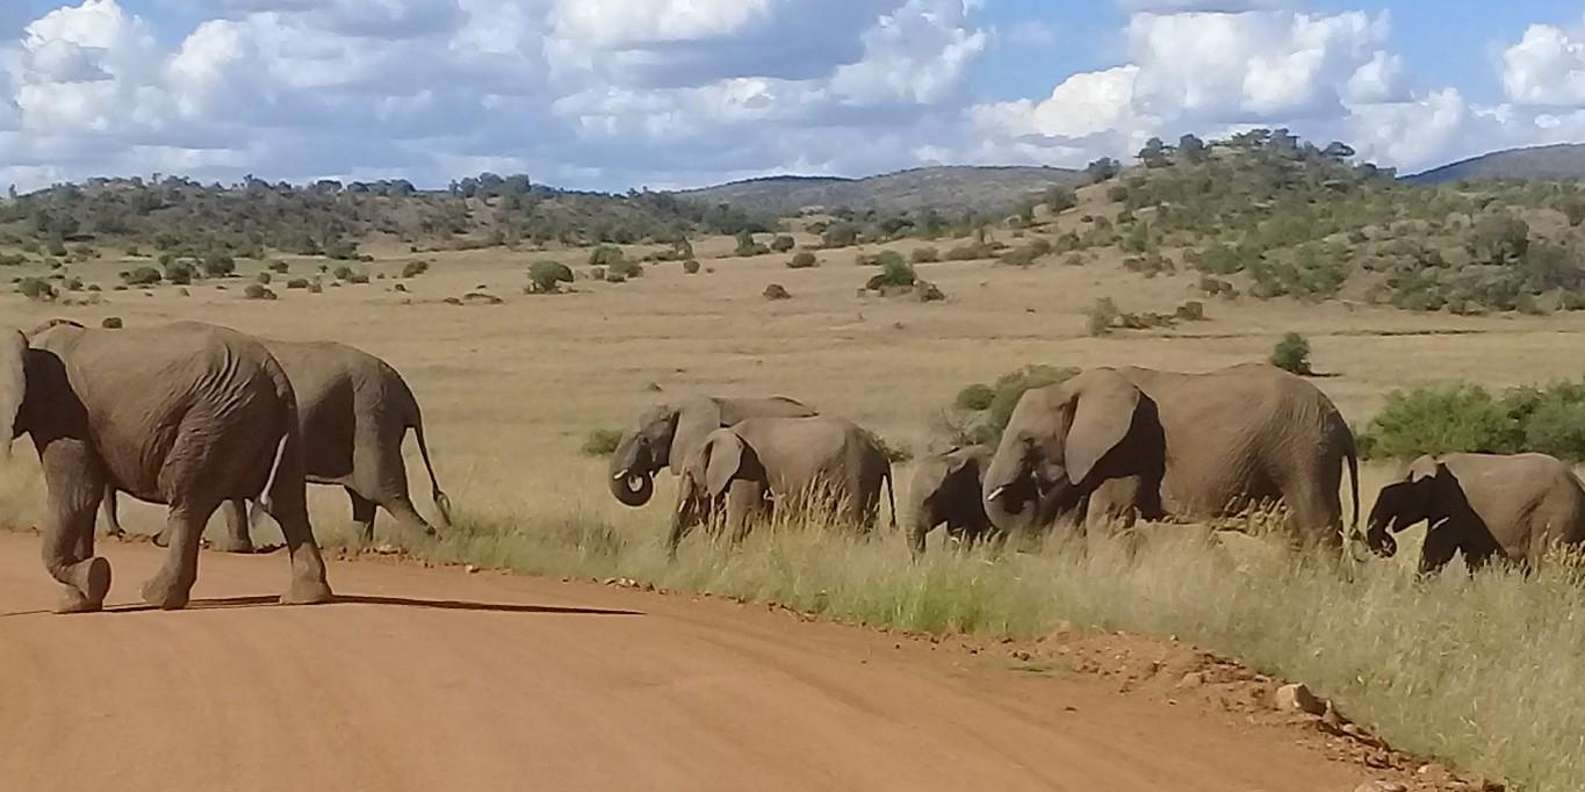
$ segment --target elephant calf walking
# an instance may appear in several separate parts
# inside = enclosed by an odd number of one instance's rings
[[[863,530],[871,530],[879,515],[879,501],[882,484],[886,486],[895,529],[896,515],[890,461],[872,435],[847,420],[831,417],[753,418],[710,433],[684,466],[667,544],[673,556],[683,536],[696,525],[714,517],[724,506],[726,524],[734,540],[744,537],[752,520],[776,508],[807,506],[801,500],[813,496],[845,507],[846,517]]]
[[[1383,487],[1367,521],[1367,543],[1378,554],[1391,557],[1398,549],[1391,535],[1423,521],[1429,524],[1419,564],[1421,573],[1437,572],[1461,552],[1470,567],[1477,568],[1498,557],[1532,569],[1554,545],[1585,546],[1585,488],[1566,465],[1552,456],[1536,453],[1502,455],[1453,453],[1441,456],[1422,456],[1414,461],[1401,478]]]
[[[970,547],[991,532],[992,528],[982,497],[982,476],[993,455],[993,448],[982,445],[957,448],[922,459],[916,466],[905,501],[910,548],[916,559],[925,552],[927,534],[938,525],[945,524],[949,539],[957,540],[961,546]]]
[[[330,342],[302,343],[262,340],[265,347],[278,360],[297,393],[307,479],[311,483],[342,486],[350,497],[352,516],[365,542],[373,541],[376,506],[382,507],[411,530],[434,536],[436,530],[413,508],[401,446],[408,430],[412,429],[431,484],[431,493],[443,525],[450,523],[449,500],[439,486],[427,447],[421,411],[411,389],[396,370],[380,358],[344,344]],[[245,502],[239,498],[226,505],[226,536],[215,544],[216,549],[232,552],[251,552],[253,548]],[[104,502],[104,515],[111,533],[120,533],[113,488]]]

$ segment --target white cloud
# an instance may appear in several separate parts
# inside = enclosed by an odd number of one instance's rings
[[[1585,104],[1585,43],[1559,27],[1539,24],[1529,27],[1521,40],[1505,50],[1502,56],[1502,82],[1508,99],[1517,104],[1541,106],[1576,106]]]

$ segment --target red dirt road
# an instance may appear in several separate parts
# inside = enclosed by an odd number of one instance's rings
[[[1312,754],[1277,730],[1233,725],[1227,716],[1122,696],[1086,677],[1013,671],[1000,659],[835,625],[813,624],[760,608],[579,584],[358,562],[333,564],[330,581],[348,603],[294,608],[263,604],[285,584],[286,564],[282,555],[246,558],[204,553],[194,608],[171,613],[134,609],[78,617],[48,614],[55,593],[38,560],[38,537],[0,534],[0,789],[32,792],[230,790],[872,790],[1347,791],[1364,779],[1361,771]],[[112,606],[130,605],[164,552],[150,546],[109,544],[103,550],[115,566]]]

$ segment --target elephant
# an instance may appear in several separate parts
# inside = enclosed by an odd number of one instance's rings
[[[1366,543],[1379,555],[1391,557],[1398,547],[1391,535],[1423,521],[1429,523],[1418,566],[1422,575],[1438,572],[1461,551],[1469,568],[1478,569],[1496,559],[1513,563],[1527,570],[1536,568],[1548,550],[1557,545],[1585,545],[1585,489],[1567,465],[1550,455],[1532,453],[1510,455],[1454,453],[1438,456],[1422,456],[1411,463],[1402,477],[1383,487],[1367,520]]]
[[[949,539],[958,541],[961,547],[970,547],[993,530],[981,494],[981,478],[995,451],[984,444],[955,448],[922,459],[916,466],[905,501],[911,551],[916,559],[924,554],[928,532],[944,522]]]
[[[873,436],[848,420],[817,415],[805,418],[751,418],[709,433],[684,466],[667,542],[668,552],[673,558],[682,539],[693,526],[716,517],[724,507],[725,524],[734,542],[745,537],[754,519],[781,508],[807,507],[815,500],[837,505],[845,516],[867,533],[878,518],[880,491],[884,482],[892,510],[891,519],[895,529],[896,517],[890,461]]]
[[[450,504],[437,479],[428,451],[420,407],[409,386],[395,369],[380,358],[347,345],[331,342],[303,343],[258,339],[280,364],[296,392],[307,479],[310,483],[342,486],[350,498],[353,517],[365,542],[373,542],[376,505],[382,507],[412,530],[433,536],[436,530],[415,510],[410,495],[401,446],[408,430],[412,429],[431,484],[431,494],[444,528],[450,524]],[[217,550],[245,553],[254,551],[244,500],[230,500],[226,510],[226,534],[213,545]],[[102,508],[111,534],[120,534],[114,489],[108,491]],[[155,542],[164,544],[163,533]]]
[[[707,435],[718,429],[732,426],[748,418],[773,417],[797,418],[817,416],[817,411],[793,399],[777,396],[765,398],[690,397],[676,406],[659,405],[642,412],[634,426],[623,434],[610,462],[608,482],[611,492],[624,505],[637,508],[647,504],[653,496],[653,477],[663,468],[669,468],[674,475],[680,475],[690,455],[703,444]]]
[[[1198,375],[1131,367],[1090,369],[1064,382],[1026,392],[1017,403],[981,485],[991,522],[1005,533],[1049,527],[1063,510],[1076,510],[1079,533],[1144,519],[1202,519],[1235,514],[1246,507],[1279,501],[1287,508],[1287,526],[1299,544],[1325,544],[1341,551],[1344,538],[1338,487],[1345,462],[1353,494],[1353,537],[1358,531],[1358,462],[1353,434],[1335,406],[1320,390],[1296,376],[1268,364],[1241,364]]]
[[[189,321],[132,330],[110,331],[57,323],[30,337],[18,331],[0,335],[0,452],[9,457],[14,438],[29,434],[42,464],[47,496],[43,527],[43,562],[61,589],[57,613],[98,612],[111,585],[109,560],[94,554],[94,517],[107,486],[168,507],[167,526],[171,539],[164,566],[141,587],[144,601],[163,609],[185,608],[196,580],[200,532],[213,512],[227,499],[252,498],[281,524],[288,548],[291,583],[279,601],[288,604],[321,603],[333,597],[307,512],[301,441],[294,390],[279,364],[261,343],[227,328]]]

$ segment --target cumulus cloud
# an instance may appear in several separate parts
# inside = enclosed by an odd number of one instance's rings
[[[1509,100],[1522,105],[1565,107],[1585,104],[1585,42],[1561,28],[1552,25],[1538,24],[1529,27],[1520,41],[1507,48],[1502,55],[1502,84]]]

